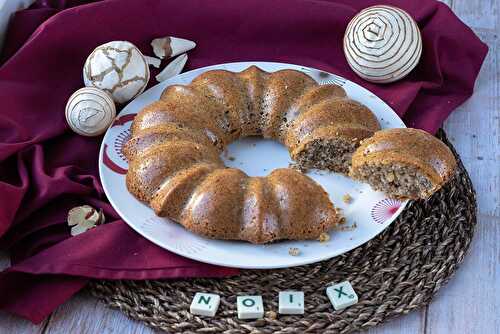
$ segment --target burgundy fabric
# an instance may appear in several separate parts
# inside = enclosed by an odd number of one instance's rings
[[[118,216],[106,200],[99,179],[97,165],[98,151],[101,139],[81,137],[71,132],[65,124],[64,105],[71,93],[82,86],[82,67],[86,57],[96,45],[113,40],[130,40],[146,54],[153,54],[149,43],[153,38],[170,35],[197,41],[198,47],[190,53],[186,70],[224,62],[256,60],[279,61],[306,65],[339,74],[364,86],[379,96],[392,106],[408,125],[434,132],[451,112],[471,95],[476,77],[488,48],[444,5],[432,0],[411,1],[241,0],[204,1],[200,0],[114,0],[97,2],[82,1],[40,1],[29,9],[18,13],[11,23],[4,52],[5,61],[0,70],[0,215],[0,247],[11,252],[13,266],[0,274],[0,308],[38,322],[48,315],[54,308],[84,286],[88,278],[127,279],[146,279],[234,275],[236,270],[197,263],[160,249],[133,232]],[[342,37],[347,23],[360,9],[377,3],[394,4],[406,10],[418,21],[423,37],[423,56],[417,68],[404,80],[388,85],[370,84],[355,76],[346,63],[342,50]],[[109,223],[72,238],[66,223],[67,211],[75,205],[89,204],[104,210]]]

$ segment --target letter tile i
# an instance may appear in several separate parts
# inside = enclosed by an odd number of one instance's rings
[[[300,291],[280,291],[279,294],[279,310],[278,310],[280,314],[304,314],[304,292]]]

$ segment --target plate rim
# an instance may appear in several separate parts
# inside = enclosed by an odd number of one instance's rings
[[[241,264],[235,265],[226,263],[211,259],[206,259],[201,256],[196,256],[204,252],[191,254],[179,253],[178,250],[172,247],[168,247],[163,243],[157,240],[153,236],[149,235],[133,224],[128,222],[128,220],[114,200],[109,196],[110,190],[105,180],[103,170],[104,166],[103,159],[105,146],[105,139],[110,133],[111,125],[106,131],[102,139],[99,151],[98,163],[99,177],[106,197],[113,208],[125,223],[141,236],[161,248],[180,256],[203,263],[232,268],[261,270],[289,268],[311,264],[327,260],[342,255],[363,245],[376,237],[385,230],[399,217],[401,213],[406,207],[409,201],[402,201],[400,206],[396,212],[385,222],[386,226],[375,234],[363,239],[354,248],[340,250],[333,255],[327,253],[323,256],[318,257],[313,260],[307,258],[300,262],[300,257],[293,257],[297,260],[292,264],[262,265],[249,265]],[[397,113],[384,101],[368,89],[354,82],[339,75],[323,70],[303,65],[279,62],[261,61],[239,61],[237,62],[222,63],[196,68],[182,73],[174,77],[186,76],[195,71],[202,71],[202,73],[214,69],[223,69],[223,66],[249,66],[263,64],[271,66],[284,66],[294,70],[298,67],[315,71],[320,71],[340,78],[346,81],[362,88],[380,100],[394,115],[401,123],[405,128],[406,126]],[[119,117],[125,115],[121,112],[130,104],[136,100],[134,98],[124,106],[119,114],[117,114],[115,120]],[[150,90],[165,83],[164,81],[152,86],[143,92],[141,95]],[[227,240],[217,240],[221,242]]]

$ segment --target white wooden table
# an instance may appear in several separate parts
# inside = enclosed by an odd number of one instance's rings
[[[496,0],[448,0],[445,1],[460,18],[473,29],[490,48],[489,53],[481,72],[473,97],[457,110],[447,121],[445,126],[448,136],[458,151],[473,181],[478,197],[478,225],[471,249],[463,264],[447,286],[443,287],[429,306],[368,331],[369,334],[414,333],[431,334],[468,333],[491,334],[500,333],[500,248],[500,46],[499,38],[500,30],[500,2]],[[37,326],[24,320],[0,312],[0,333],[39,333],[50,334],[83,333],[87,334],[128,333],[151,333],[155,332],[141,323],[131,320],[118,311],[110,309],[91,297],[84,294],[79,294],[61,306],[45,321]],[[0,268],[8,266],[8,257],[0,254]]]

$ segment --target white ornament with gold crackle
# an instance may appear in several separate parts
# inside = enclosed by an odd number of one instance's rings
[[[150,73],[147,60],[138,48],[130,42],[124,41],[112,41],[99,46],[88,56],[83,69],[83,76],[86,87],[95,87],[103,90],[110,94],[114,101],[121,104],[127,102],[143,92],[150,78]]]

